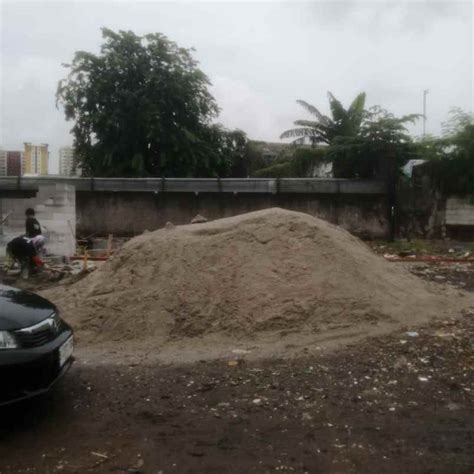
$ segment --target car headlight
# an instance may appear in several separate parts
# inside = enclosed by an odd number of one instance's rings
[[[7,331],[0,331],[0,350],[3,349],[11,349],[18,348],[18,345],[14,337]]]

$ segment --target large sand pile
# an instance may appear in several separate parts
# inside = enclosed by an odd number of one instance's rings
[[[207,223],[167,228],[144,234],[130,241],[100,269],[74,285],[50,291],[45,294],[59,305],[64,315],[75,327],[80,339],[86,342],[101,341],[153,341],[160,343],[172,339],[222,332],[232,336],[253,335],[261,331],[304,329],[314,331],[359,325],[364,323],[379,324],[387,323],[408,324],[425,321],[434,316],[442,316],[449,308],[448,300],[432,291],[428,285],[405,270],[373,254],[367,246],[349,233],[324,221],[305,214],[278,209],[269,209]]]

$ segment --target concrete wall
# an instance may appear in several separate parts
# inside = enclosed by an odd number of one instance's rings
[[[445,216],[446,233],[449,236],[456,239],[466,239],[470,240],[474,239],[474,201],[469,197],[450,196],[446,199]]]
[[[474,202],[469,198],[453,197],[449,197],[446,202],[446,225],[459,225],[474,226]]]
[[[352,194],[313,194],[309,193],[281,194],[246,193],[159,193],[137,192],[84,192],[76,191],[77,236],[102,235],[113,234],[119,236],[137,235],[146,230],[153,230],[163,227],[168,220],[178,225],[187,224],[198,213],[209,219],[214,219],[236,215],[256,210],[273,207],[279,207],[308,213],[342,226],[356,235],[369,238],[382,238],[387,235],[388,229],[386,199],[384,195]]]
[[[25,210],[30,207],[35,209],[36,216],[42,227],[43,233],[47,239],[46,246],[48,253],[64,256],[69,256],[75,254],[75,236],[76,210],[75,187],[64,184],[54,184],[40,187],[36,197],[28,199],[0,199],[2,215],[10,214],[2,230],[3,234],[0,239],[0,253],[4,255],[6,243],[12,238],[25,233]]]
[[[399,237],[413,238],[417,237],[430,238],[449,238],[463,240],[474,240],[474,202],[469,196],[465,197],[451,195],[447,196],[442,193],[438,186],[437,175],[434,169],[434,162],[428,162],[423,165],[413,167],[413,177],[410,181],[406,180],[400,181],[397,192],[398,207],[397,212],[397,224]]]
[[[417,181],[400,181],[397,188],[397,232],[399,237],[406,238],[438,238],[446,236],[445,229],[445,215],[446,199],[433,183],[428,176],[424,175],[418,177]]]

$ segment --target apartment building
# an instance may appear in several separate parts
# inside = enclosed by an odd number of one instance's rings
[[[48,173],[49,155],[48,144],[34,145],[30,143],[24,143],[24,174],[27,175],[39,176],[40,175],[47,175]]]
[[[59,150],[59,174],[63,176],[81,176],[81,171],[80,167],[75,164],[74,157],[74,147],[61,147]]]

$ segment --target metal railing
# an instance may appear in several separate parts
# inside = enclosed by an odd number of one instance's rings
[[[278,178],[274,179],[258,178],[237,179],[233,178],[220,179],[210,178],[88,178],[53,176],[39,176],[37,177],[0,177],[0,191],[37,191],[40,186],[60,184],[66,184],[74,186],[77,191],[121,192],[190,193],[264,193],[270,194],[287,193],[342,194],[386,194],[386,182],[381,180],[364,180],[317,178]]]

